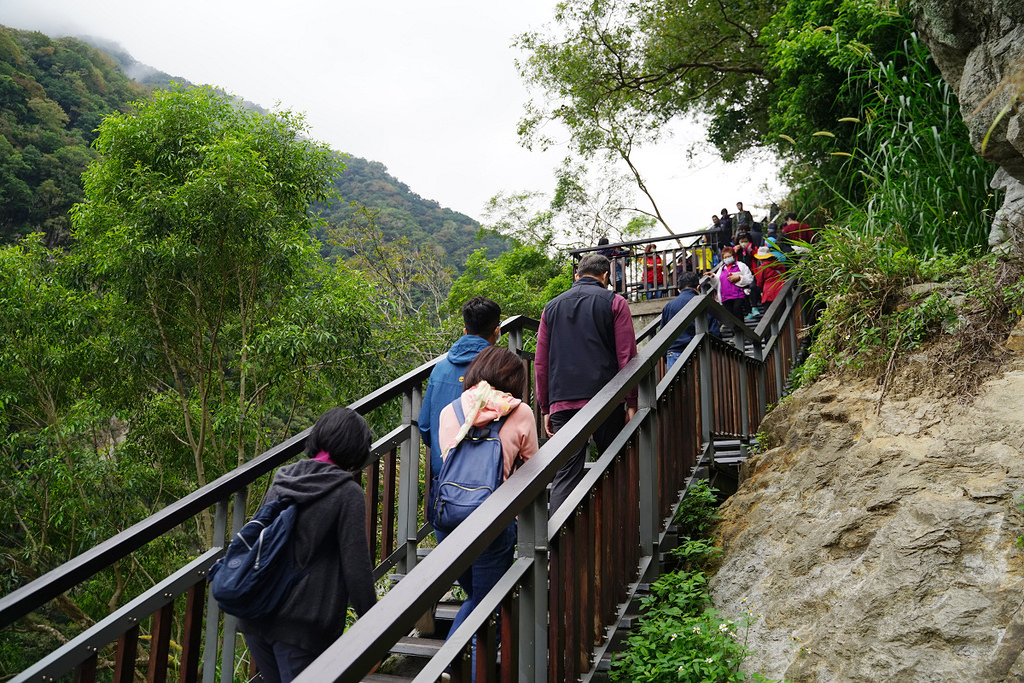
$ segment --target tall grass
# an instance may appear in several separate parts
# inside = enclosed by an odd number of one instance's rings
[[[912,34],[899,51],[866,70],[851,76],[847,89],[867,93],[859,120],[846,123],[859,126],[855,149],[850,152],[843,177],[845,185],[832,188],[839,203],[836,221],[895,249],[906,247],[923,256],[984,248],[999,197],[987,187],[996,167],[982,159],[973,149],[954,94],[939,74],[922,43]]]

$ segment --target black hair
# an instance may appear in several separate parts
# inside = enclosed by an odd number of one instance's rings
[[[680,289],[698,289],[700,279],[698,273],[691,271],[684,271],[679,277],[677,282]]]
[[[601,246],[609,244],[609,239],[606,237],[600,237],[598,241],[598,246]]]
[[[496,389],[509,393],[514,397],[522,400],[525,392],[526,378],[526,373],[522,360],[513,352],[503,347],[495,346],[489,346],[479,352],[467,368],[464,378],[463,386],[468,388],[477,385],[481,380],[485,380]]]
[[[794,212],[792,212],[785,215],[783,219],[790,220],[790,219],[795,221],[798,220],[798,215]]]
[[[487,338],[491,336],[500,323],[501,310],[499,305],[492,300],[482,296],[478,296],[470,299],[464,303],[461,310],[467,335],[468,334]]]
[[[371,432],[365,418],[349,408],[332,408],[323,414],[314,425],[306,442],[306,454],[310,457],[315,457],[320,451],[325,451],[333,463],[346,471],[356,471],[365,465],[369,455],[371,443]]]
[[[577,273],[580,277],[586,275],[596,277],[610,273],[610,262],[608,258],[600,254],[594,253],[588,253],[581,258],[577,266]]]

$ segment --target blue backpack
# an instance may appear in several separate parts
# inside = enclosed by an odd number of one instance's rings
[[[291,545],[291,537],[297,515],[297,507],[292,500],[286,498],[265,502],[258,510],[252,519],[243,526],[229,545],[225,555],[210,568],[207,579],[211,582],[211,592],[223,611],[238,617],[248,619],[260,619],[272,616],[293,585],[303,574],[296,568]]]
[[[472,427],[467,435],[445,458],[437,479],[438,483],[433,493],[434,513],[433,526],[448,533],[470,515],[503,481],[503,456],[499,433],[507,415],[483,428]],[[461,403],[461,397],[451,403],[461,426],[466,420]]]

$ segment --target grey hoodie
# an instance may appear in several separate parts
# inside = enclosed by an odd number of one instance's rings
[[[290,591],[275,617],[262,620],[241,620],[241,632],[259,634],[267,640],[285,642],[309,651],[322,651],[344,632],[347,608],[350,603],[361,617],[376,601],[366,531],[366,516],[363,490],[350,473],[330,463],[307,459],[278,469],[265,500],[290,497],[300,506],[293,540],[296,563],[307,572]]]

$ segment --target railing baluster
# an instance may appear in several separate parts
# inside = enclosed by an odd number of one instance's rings
[[[198,676],[198,667],[200,656],[203,600],[205,596],[205,578],[190,587],[186,594],[186,607],[182,638],[182,647],[180,668],[179,683],[196,683]]]
[[[147,683],[166,683],[167,677],[169,648],[174,612],[174,603],[170,602],[153,615],[153,626],[151,635],[149,664],[147,676]]]
[[[123,633],[118,640],[115,658],[114,683],[133,683],[135,676],[135,663],[137,655],[138,645],[139,627],[137,621],[136,624]]]
[[[96,678],[98,654],[93,654],[78,666],[75,669],[73,680],[74,683],[94,683]]]
[[[386,454],[384,461],[383,490],[380,530],[381,542],[381,559],[385,558],[395,550],[395,509],[397,452],[393,449]],[[400,563],[398,569],[404,573],[404,564]]]

